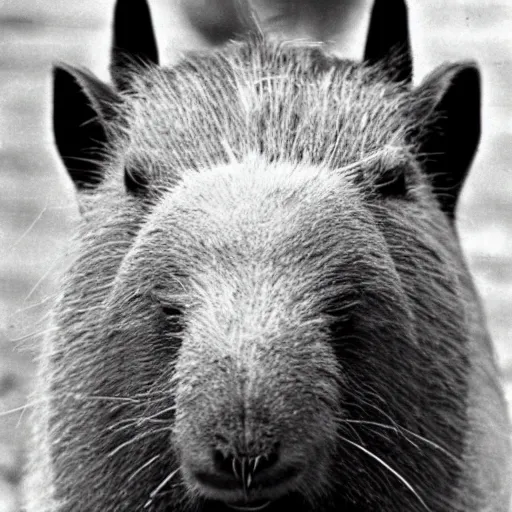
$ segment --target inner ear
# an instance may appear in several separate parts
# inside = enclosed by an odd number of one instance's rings
[[[115,106],[120,100],[112,90],[87,71],[60,64],[53,69],[54,88],[53,101],[53,126],[56,145],[65,166],[70,176],[78,189],[95,187],[103,180],[103,166],[102,157],[108,141],[107,124],[108,120],[115,116]]]
[[[375,0],[371,15],[364,56],[364,60],[370,64],[379,63],[392,80],[410,82],[412,81],[413,67],[408,24],[408,15],[405,0]]]
[[[449,218],[453,219],[461,190],[478,147],[481,131],[481,82],[479,69],[474,62],[466,62],[441,66],[426,79],[416,92],[429,107],[426,120],[427,126],[421,138],[419,150],[423,168],[429,178],[442,209]]]
[[[110,68],[113,82],[119,90],[126,90],[129,86],[130,80],[128,71],[131,64],[136,63],[151,63],[158,64],[159,60],[157,44],[152,22],[150,10],[146,0],[118,0],[115,7],[111,59],[111,64]]]

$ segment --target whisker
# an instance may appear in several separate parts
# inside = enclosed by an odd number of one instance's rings
[[[57,257],[56,259],[40,277],[25,297],[22,303],[25,304],[31,297],[36,291],[38,288],[44,281],[54,270],[58,265],[62,263]]]
[[[124,419],[108,427],[108,430],[115,432],[121,432],[135,426],[139,426],[145,423],[162,424],[168,424],[168,422],[164,420],[153,419],[151,418],[137,417],[139,418],[130,418]]]
[[[149,420],[154,420],[160,416],[168,412],[172,412],[176,410],[176,407],[173,403],[173,405],[159,411],[150,416],[146,417],[144,421]]]
[[[138,404],[141,402],[133,398],[127,397],[122,397],[94,395],[84,395],[77,393],[67,393],[63,395],[67,398],[71,398],[80,401],[93,400],[116,401],[128,403],[134,403]],[[36,406],[36,405],[50,401],[50,397],[45,397],[25,404],[21,406],[5,411],[0,412],[0,417],[5,416],[18,412],[23,411],[28,408]]]
[[[40,399],[42,400],[37,400],[12,409],[6,411],[0,412],[0,417],[7,416],[11,414],[13,414],[17,412],[23,412],[28,408],[32,407],[40,403],[47,401],[47,399]]]
[[[460,462],[459,458],[442,446],[433,441],[430,440],[405,428],[406,427],[399,426],[398,428],[390,425],[386,425],[376,422],[360,420],[352,420],[348,419],[346,420],[342,420],[348,423],[353,423],[366,424],[380,427],[385,429],[389,429],[397,431],[397,432],[406,433],[428,444],[437,449],[453,460],[455,463],[459,464]],[[420,448],[415,444],[410,441],[415,447]],[[408,437],[404,436],[406,439]]]
[[[156,424],[169,423],[165,420],[159,420],[158,417],[165,413],[170,412],[175,410],[175,404],[169,407],[159,411],[149,416],[143,416],[132,418],[125,418],[109,426],[109,430],[121,431],[134,425],[141,425],[145,423],[158,423]],[[151,401],[148,405],[153,405],[155,401]],[[122,425],[122,427],[118,427]]]
[[[136,442],[153,435],[170,430],[169,428],[161,428],[140,434],[133,437],[127,441],[119,445],[113,450],[107,454],[107,457],[110,458],[123,449],[127,447]]]
[[[353,446],[362,451],[370,457],[374,459],[389,471],[405,485],[413,494],[418,500],[421,504],[425,510],[431,511],[431,510],[411,484],[399,473],[388,464],[379,457],[367,449],[357,443],[343,437],[344,436],[338,436],[341,440]]]
[[[79,399],[100,400],[111,401],[115,401],[139,404],[141,401],[131,397],[114,396],[98,395],[85,395],[76,397]]]
[[[142,471],[149,466],[159,458],[160,458],[160,455],[156,455],[150,459],[135,471],[127,478],[126,483],[130,482],[137,475]]]
[[[145,503],[144,508],[148,508],[151,504],[156,496],[165,485],[174,478],[174,476],[178,473],[179,469],[178,467],[177,469],[171,472],[150,494],[150,499]]]
[[[48,209],[48,200],[47,200],[45,205],[40,212],[31,223],[25,230],[11,246],[8,252],[9,253],[11,253],[16,247],[30,232]]]
[[[15,338],[9,338],[9,342],[15,343],[29,339],[32,337],[39,336],[52,332],[56,331],[59,329],[56,327],[52,327],[50,328],[37,331]]]
[[[353,425],[356,424],[373,426],[380,427],[386,430],[392,430],[396,435],[403,434],[401,428],[396,425],[387,425],[373,421],[346,419],[343,418],[338,421],[348,424],[354,429]],[[415,443],[413,442],[404,435],[403,437],[410,443],[418,449],[420,447]],[[392,439],[387,438],[389,442]]]
[[[376,405],[370,401],[365,399],[361,396],[358,397],[360,403],[347,403],[347,405],[357,406],[358,407],[365,411],[365,408],[361,405],[363,404],[374,409],[379,413],[385,417],[390,423],[392,425],[398,430],[400,428],[395,419],[393,418],[380,407]]]
[[[17,309],[13,311],[12,316],[22,313],[43,305],[48,302],[56,298],[59,295],[56,293],[52,294],[50,294],[40,301],[23,307],[17,308]],[[49,314],[45,315],[46,316]]]

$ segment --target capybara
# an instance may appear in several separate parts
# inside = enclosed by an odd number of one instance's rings
[[[319,44],[280,41],[258,28],[256,13],[249,13],[255,25],[238,38],[219,47],[187,55],[172,67],[160,67],[147,3],[119,0],[116,11],[110,86],[83,70],[64,66],[54,68],[54,131],[57,148],[78,190],[81,221],[41,353],[26,507],[29,512],[242,511],[398,512],[505,512],[509,503],[509,454],[507,413],[485,321],[460,248],[456,228],[456,201],[480,139],[480,74],[475,62],[444,64],[413,87],[406,7],[401,1],[376,1],[362,63],[336,58]]]

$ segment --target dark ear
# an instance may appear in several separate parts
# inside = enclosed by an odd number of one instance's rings
[[[53,127],[56,144],[61,157],[71,177],[78,189],[94,187],[102,180],[100,156],[107,141],[107,134],[105,126],[106,121],[114,115],[114,104],[119,101],[118,96],[106,85],[86,71],[64,65],[60,65],[53,68],[54,91],[53,100]]]
[[[407,8],[404,0],[375,0],[371,15],[364,56],[364,60],[371,64],[380,62],[393,80],[412,82],[413,67],[408,25],[408,19]]]
[[[424,156],[424,168],[431,181],[442,208],[449,217],[453,219],[459,194],[479,144],[481,129],[481,82],[479,69],[474,61],[441,66],[428,76],[415,92],[425,99],[430,108],[427,112],[427,127],[420,146],[420,154]]]
[[[158,51],[149,8],[146,0],[117,0],[114,15],[113,35],[111,61],[111,73],[113,81],[120,90],[126,89],[129,84],[129,80],[124,70],[130,62],[147,62],[158,64]]]

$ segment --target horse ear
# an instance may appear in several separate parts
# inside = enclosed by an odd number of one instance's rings
[[[53,127],[55,140],[58,151],[68,172],[78,189],[90,188],[96,186],[102,179],[102,170],[101,159],[102,151],[107,142],[106,122],[115,115],[115,104],[119,102],[119,98],[110,87],[100,81],[87,71],[64,65],[54,66],[53,73]]]
[[[407,8],[404,0],[375,0],[372,10],[364,55],[364,60],[371,64],[380,63],[394,81],[412,82],[413,64],[410,43]]]
[[[129,86],[129,78],[126,72],[127,66],[132,62],[152,63],[159,64],[158,50],[149,7],[146,0],[117,0],[114,15],[113,36],[110,67],[112,79],[118,89],[123,90]]]
[[[422,156],[423,167],[431,183],[442,209],[450,219],[454,218],[459,195],[478,147],[481,131],[481,78],[477,64],[472,61],[440,66],[425,79],[415,92],[425,101],[428,107],[424,134],[421,138],[419,151]]]

